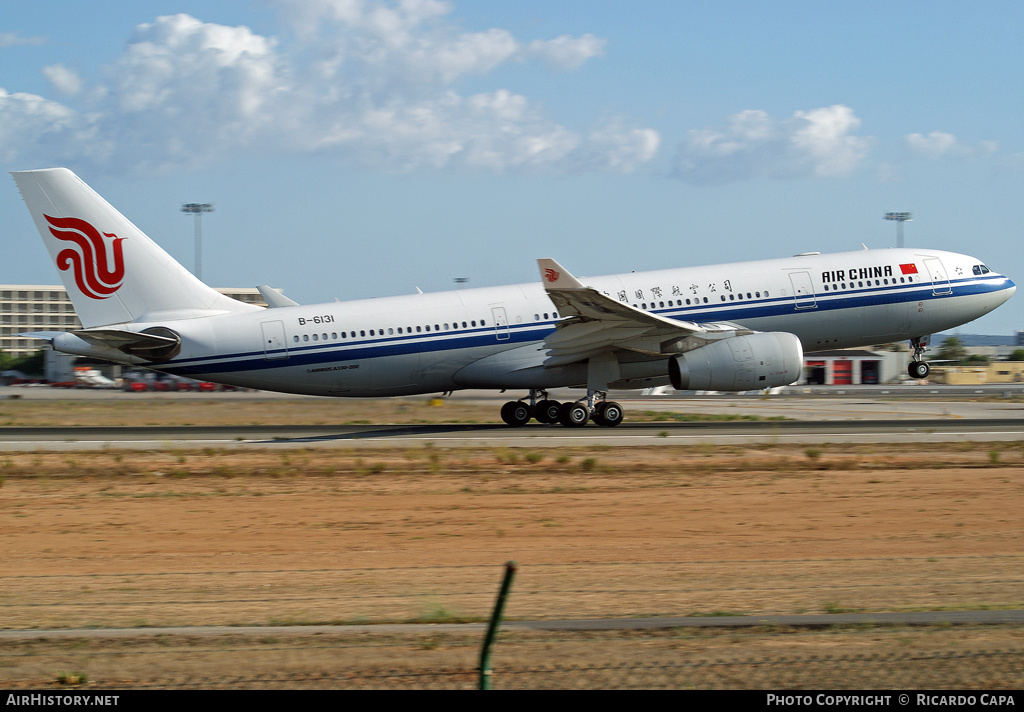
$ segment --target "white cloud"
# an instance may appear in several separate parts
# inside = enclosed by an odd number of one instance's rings
[[[848,174],[853,171],[866,155],[871,143],[870,139],[854,136],[849,133],[858,128],[861,123],[848,106],[836,105],[830,107],[795,113],[794,130],[789,139],[797,155],[811,165],[816,176],[835,176]]]
[[[0,48],[29,45],[41,45],[45,43],[47,39],[38,36],[27,38],[19,36],[17,33],[7,32],[0,32]]]
[[[762,110],[745,110],[730,117],[725,128],[708,128],[690,131],[687,140],[681,145],[672,171],[676,177],[698,184],[718,184],[761,177],[774,178],[831,177],[850,174],[864,161],[873,139],[854,135],[861,122],[847,106],[835,105],[807,111],[798,111],[788,119],[778,121]]]
[[[30,93],[9,93],[0,87],[0,159],[9,164],[24,156],[54,152],[69,156],[83,156],[98,148],[93,144],[78,143],[88,137],[89,129],[87,122],[80,121],[75,112],[60,104]]]
[[[536,40],[530,43],[523,53],[525,57],[537,56],[556,68],[568,70],[576,69],[588,60],[594,57],[603,56],[606,41],[589,33],[577,38],[567,35],[561,36],[552,40]]]
[[[44,67],[42,71],[44,75],[57,92],[68,96],[72,96],[78,93],[82,89],[83,83],[81,79],[75,71],[59,63],[57,64]]]
[[[955,135],[939,131],[933,131],[926,135],[918,133],[908,134],[905,138],[906,143],[913,153],[923,158],[936,159],[942,157],[952,157],[966,159],[990,156],[998,150],[998,144],[993,141],[981,141],[974,146],[966,145],[959,141]]]
[[[522,42],[501,28],[465,33],[447,18],[454,6],[437,0],[278,0],[291,29],[278,37],[261,36],[248,28],[207,23],[185,14],[161,17],[137,27],[123,54],[96,79],[87,81],[60,63],[43,69],[53,88],[70,98],[67,106],[58,105],[66,123],[52,129],[67,139],[89,133],[94,137],[93,157],[107,156],[108,169],[152,169],[212,161],[233,150],[332,151],[341,160],[392,170],[462,166],[500,171],[521,169],[631,171],[653,158],[660,139],[654,130],[611,123],[587,132],[560,126],[523,95],[499,88],[465,97],[456,86],[466,75],[485,75],[503,63],[536,61],[568,71],[603,52],[604,40],[588,35]],[[27,112],[15,132],[34,133]],[[17,139],[8,142],[17,154]]]

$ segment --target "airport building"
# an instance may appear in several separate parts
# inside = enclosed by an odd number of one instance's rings
[[[809,385],[834,385],[838,386],[859,385],[875,385],[887,383],[904,378],[911,354],[908,349],[902,348],[896,351],[886,350],[871,351],[858,349],[848,349],[808,353],[804,357],[804,378],[798,383]]]
[[[18,337],[19,333],[45,331],[73,331],[82,327],[64,287],[54,285],[0,285],[0,350],[15,357],[28,356],[42,348],[45,344],[37,339]],[[267,306],[256,288],[217,288],[221,293],[243,302]]]

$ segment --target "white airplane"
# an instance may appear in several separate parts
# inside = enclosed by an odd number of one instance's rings
[[[84,326],[71,333],[39,332],[28,335],[48,340],[55,350],[144,367],[179,376],[251,388],[313,395],[365,397],[447,392],[459,389],[524,389],[529,397],[503,404],[500,415],[508,425],[523,425],[530,420],[579,427],[591,420],[602,426],[617,426],[623,419],[622,407],[606,398],[608,388],[646,388],[669,384],[680,390],[747,391],[795,383],[801,374],[804,352],[859,346],[909,339],[915,349],[909,375],[923,379],[930,369],[922,359],[929,334],[959,326],[993,310],[1012,296],[1016,285],[971,256],[927,249],[880,249],[831,254],[808,253],[789,258],[578,279],[553,259],[538,259],[541,282],[303,306],[266,287],[259,287],[269,308],[240,303],[203,284],[68,169],[55,168],[12,173]],[[586,397],[564,405],[549,399],[545,390],[557,387],[586,388]]]

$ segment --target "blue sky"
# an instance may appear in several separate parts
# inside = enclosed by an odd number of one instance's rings
[[[906,244],[971,253],[1018,282],[1024,281],[1024,4],[1017,2],[614,2],[291,0],[139,0],[97,3],[0,0],[0,164],[4,171],[61,165],[70,167],[191,269],[193,221],[178,211],[182,202],[214,202],[216,211],[204,219],[204,279],[221,287],[271,283],[302,303],[449,289],[455,276],[481,286],[536,280],[535,257],[551,256],[579,275],[690,265],[894,245],[895,226],[881,218],[887,210],[911,210]],[[54,283],[58,279],[10,180],[0,195],[5,260],[0,261],[0,283]],[[962,331],[1005,334],[1024,327],[1020,296]]]

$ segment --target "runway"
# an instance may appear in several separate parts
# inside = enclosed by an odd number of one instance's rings
[[[818,420],[626,423],[616,428],[587,427],[578,429],[532,424],[517,429],[497,424],[375,425],[295,425],[87,427],[0,427],[0,451],[49,450],[85,450],[111,448],[150,449],[202,447],[244,448],[328,447],[373,448],[421,446],[428,443],[446,447],[577,447],[608,446],[631,447],[667,445],[789,443],[799,444],[982,441],[1024,441],[1024,418],[927,419],[919,418],[899,420]]]
[[[367,413],[339,418],[343,423],[330,424],[333,411],[324,410],[314,419],[307,412],[338,400],[258,392],[129,394],[118,391],[0,387],[0,402],[11,425],[0,426],[0,451],[120,449],[337,447],[342,448],[379,448],[421,446],[428,443],[446,447],[567,447],[790,443],[794,444],[980,441],[1024,441],[1024,402],[1006,387],[925,389],[864,387],[826,391],[804,390],[771,396],[699,395],[640,396],[636,392],[616,394],[626,412],[626,422],[616,428],[602,428],[592,424],[578,429],[534,423],[514,429],[497,422],[500,405],[512,395],[475,391],[460,392],[443,401],[446,407],[425,410],[422,423],[390,424],[388,414],[424,407],[425,398],[390,399],[390,412],[369,410],[383,401],[367,401]],[[51,427],[18,425],[18,405],[33,402],[74,409],[87,402],[97,406],[95,424]],[[213,402],[231,408],[217,424],[185,425],[194,409],[206,409]],[[165,424],[104,426],[105,412],[116,413],[122,405],[146,416],[139,421]],[[553,391],[552,397],[568,400],[579,394]],[[161,414],[177,408],[178,420]],[[237,414],[248,407],[249,416],[244,419]],[[459,423],[429,422],[460,419]],[[273,424],[259,423],[271,419],[281,421]]]

